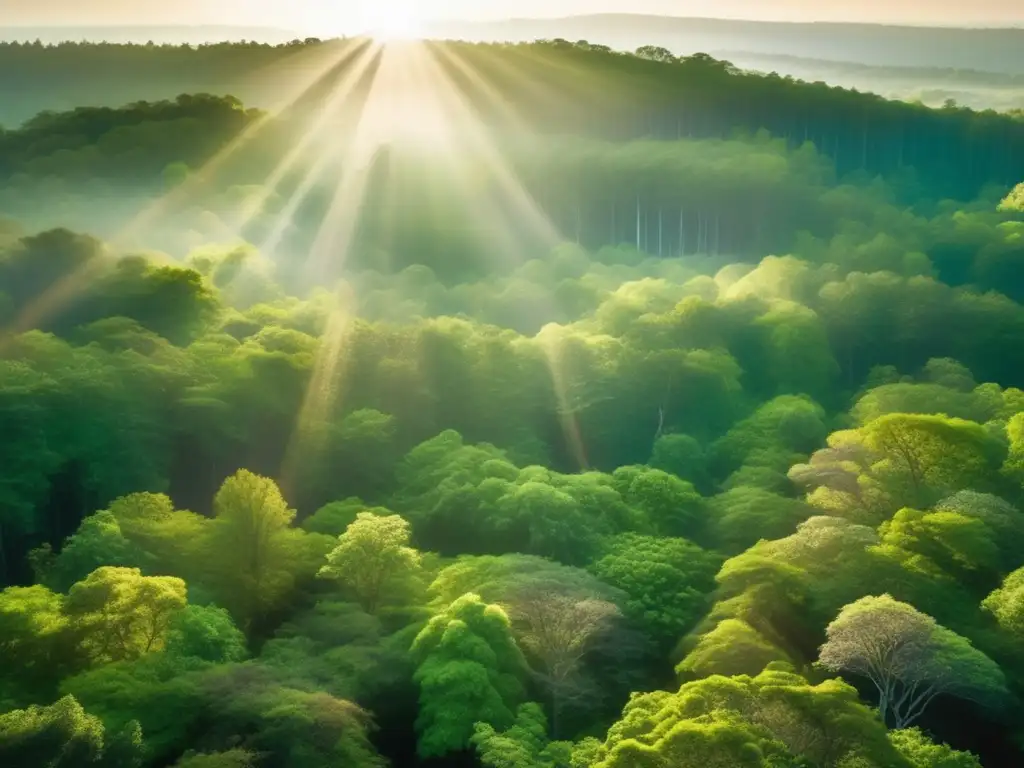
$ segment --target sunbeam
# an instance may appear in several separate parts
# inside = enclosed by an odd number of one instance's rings
[[[283,180],[295,167],[306,151],[315,144],[323,144],[329,127],[339,116],[340,108],[370,70],[375,60],[380,56],[381,50],[377,45],[364,46],[359,57],[353,62],[342,80],[332,91],[313,124],[305,131],[297,144],[289,150],[261,186],[259,193],[249,198],[230,226],[231,231],[240,236],[246,226],[261,210]]]
[[[303,462],[323,449],[324,436],[319,426],[323,424],[325,415],[336,407],[340,390],[344,383],[344,365],[347,359],[346,346],[354,316],[353,309],[355,305],[354,297],[346,284],[340,283],[334,293],[332,306],[317,352],[312,373],[298,413],[295,426],[284,455],[280,476],[280,484],[285,493],[291,490]]]
[[[149,226],[174,204],[193,195],[233,156],[283,113],[297,104],[302,97],[337,70],[359,56],[360,52],[373,45],[370,41],[361,40],[345,46],[338,56],[328,61],[326,65],[305,78],[299,87],[282,97],[278,103],[265,110],[261,116],[219,151],[199,169],[179,185],[147,207],[110,240],[114,243],[121,243]]]
[[[146,207],[116,234],[109,239],[111,246],[124,248],[131,237],[149,227],[174,204],[193,195],[223,164],[263,130],[283,112],[295,105],[300,99],[326,77],[371,45],[370,41],[358,41],[344,46],[338,55],[306,77],[294,91],[286,94],[270,109],[246,128],[185,181]],[[100,265],[90,263],[58,280],[29,302],[0,337],[4,337],[21,329],[34,326],[53,314],[87,287]]]

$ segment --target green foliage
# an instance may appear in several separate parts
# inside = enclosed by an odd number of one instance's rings
[[[5,660],[0,670],[0,695],[12,696],[15,701],[30,700],[54,691],[61,677],[73,671],[79,662],[76,646],[64,608],[67,599],[43,586],[38,585],[30,587],[11,587],[0,592],[0,652]]]
[[[419,570],[419,553],[408,546],[410,535],[408,523],[398,515],[380,516],[364,512],[358,514],[356,519],[338,539],[338,546],[327,555],[326,565],[322,566],[319,572],[320,577],[339,581],[348,588],[367,611],[373,613],[392,596],[396,588],[407,587],[415,580]]]
[[[1001,202],[997,209],[1011,214],[1024,212],[1024,181],[1015,187]]]
[[[719,550],[732,554],[739,553],[763,539],[770,540],[781,538],[794,530],[796,526],[812,515],[812,508],[801,501],[760,488],[740,485],[730,488],[710,501],[709,508],[711,519],[708,525],[711,539]]]
[[[180,745],[185,742],[196,721],[202,714],[202,699],[195,680],[187,674],[197,667],[195,660],[171,659],[160,653],[154,653],[133,661],[116,662],[98,667],[68,678],[61,684],[61,693],[72,696],[103,721],[107,728],[117,731],[128,728],[136,719],[141,727],[146,749],[154,760],[165,759],[175,754]]]
[[[561,39],[527,46],[432,44],[428,73],[473,120],[431,119],[430,98],[387,131],[355,178],[319,150],[360,132],[386,85],[389,55],[359,40],[196,46],[0,44],[0,110],[13,114],[75,82],[74,97],[102,103],[195,90],[304,94],[284,109],[262,114],[231,97],[202,95],[42,114],[0,134],[0,207],[20,220],[0,222],[0,757],[4,765],[218,768],[305,768],[449,762],[508,768],[736,768],[963,768],[1004,761],[1021,740],[1012,698],[1024,684],[1024,516],[1024,345],[1024,223],[1020,219],[1020,115],[902,103],[644,46],[634,55]],[[344,87],[358,97],[319,131],[321,107]],[[820,665],[873,686],[858,692],[841,680],[822,680]],[[932,699],[956,699],[956,729]],[[666,692],[673,663],[683,687]],[[36,85],[6,87],[4,72]]]
[[[729,676],[758,674],[770,664],[779,661],[789,661],[786,652],[776,647],[756,630],[740,618],[727,618],[717,623],[715,627],[701,636],[695,646],[676,667],[677,674],[702,678],[716,675]]]
[[[744,765],[759,766],[796,765],[800,759],[816,765],[837,765],[850,756],[863,754],[880,764],[896,764],[896,754],[881,723],[869,709],[859,702],[854,688],[834,679],[814,686],[782,665],[773,665],[757,676],[713,677],[683,685],[676,694],[661,692],[634,697],[626,707],[621,720],[610,728],[607,739],[598,751],[596,766],[657,765]]]
[[[247,655],[245,637],[235,625],[227,611],[215,606],[188,605],[183,611],[176,614],[169,624],[165,646],[168,654],[199,659],[209,662],[220,663],[240,661]]]
[[[662,644],[670,645],[689,630],[706,608],[707,598],[714,588],[714,575],[720,563],[718,558],[684,539],[623,534],[611,541],[604,556],[589,567],[604,582],[624,591],[628,597],[623,607]]]
[[[447,609],[433,618],[415,639],[411,652],[418,665],[414,677],[420,689],[420,710],[417,718],[418,752],[423,757],[438,756],[467,749],[471,744],[476,722],[504,729],[514,724],[513,711],[523,697],[522,680],[525,670],[523,659],[512,635],[508,617],[499,607],[485,604],[477,595],[467,594],[453,602]]]
[[[547,736],[547,720],[541,707],[537,703],[529,702],[518,707],[514,725],[502,732],[496,731],[494,727],[485,723],[477,723],[472,741],[482,765],[488,768],[570,768],[569,761],[573,747],[565,742],[549,743]]]
[[[216,721],[208,724],[207,740],[224,744],[234,742],[242,750],[260,755],[261,759],[290,768],[327,768],[338,765],[349,765],[360,768],[380,768],[386,764],[376,752],[368,738],[372,725],[369,715],[353,703],[321,692],[303,690],[277,683],[266,671],[251,665],[217,667],[202,677],[200,683],[206,705],[219,714]]]
[[[105,566],[93,571],[87,578],[71,586],[65,606],[65,611],[73,631],[82,637],[82,649],[92,663],[99,664],[111,661],[131,660],[165,647],[171,623],[186,608],[186,586],[182,580],[174,577],[144,577],[138,569]]]
[[[67,539],[60,553],[46,568],[40,580],[57,591],[66,592],[77,582],[84,579],[91,573],[102,566],[139,566],[142,556],[123,535],[116,517],[108,511],[100,511],[82,521],[77,533]]]
[[[944,744],[935,744],[918,728],[891,731],[889,737],[894,746],[913,768],[981,768],[981,764],[976,756],[968,752],[954,750]]]
[[[612,476],[614,486],[627,504],[638,509],[644,514],[653,530],[662,536],[691,536],[698,531],[704,511],[701,498],[690,484],[666,472],[645,467],[621,467]]]
[[[208,569],[218,597],[231,611],[237,622],[246,629],[281,603],[293,588],[297,578],[305,574],[312,575],[315,560],[305,546],[304,532],[290,527],[296,512],[288,508],[276,484],[272,480],[241,470],[225,481],[214,500],[215,519],[211,524],[205,555],[209,558]]]
[[[48,707],[31,707],[26,710],[16,710],[0,715],[0,755],[6,764],[44,766],[48,768],[69,768],[73,766],[101,764],[104,742],[104,729],[99,719],[86,713],[73,696],[67,696]]]
[[[1020,568],[1007,575],[1001,586],[992,592],[982,603],[983,607],[994,615],[1000,626],[1017,637],[1024,635],[1024,568]]]
[[[318,509],[311,515],[303,520],[301,524],[303,529],[311,532],[325,534],[336,538],[344,534],[346,530],[356,519],[360,512],[368,512],[379,515],[387,515],[391,513],[381,507],[368,509],[366,504],[361,500],[353,497],[342,501],[331,502]]]
[[[943,627],[911,606],[884,595],[880,597],[865,597],[846,606],[826,629],[828,639],[821,649],[820,664],[833,671],[844,671],[866,677],[875,685],[880,696],[879,708],[884,719],[893,721],[897,729],[906,728],[921,716],[928,705],[937,695],[948,694],[991,704],[999,702],[1006,692],[1004,675],[997,664],[971,645],[970,641]]]
[[[175,768],[252,768],[256,763],[258,756],[254,753],[240,749],[234,749],[223,752],[209,753],[199,753],[191,752],[187,753],[175,764]]]

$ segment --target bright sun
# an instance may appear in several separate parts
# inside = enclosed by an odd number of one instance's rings
[[[418,38],[421,31],[417,0],[364,0],[361,9],[363,21],[362,27],[365,32],[380,41],[410,40]]]

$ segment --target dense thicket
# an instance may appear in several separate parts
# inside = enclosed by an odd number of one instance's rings
[[[0,137],[0,201],[21,220],[0,223],[0,733],[3,765],[303,768],[396,765],[532,768],[742,766],[762,768],[943,768],[1020,764],[1020,696],[1024,688],[1024,352],[1024,189],[992,174],[984,194],[955,202],[946,193],[977,170],[958,149],[948,177],[918,148],[919,180],[842,174],[830,154],[771,135],[754,111],[749,131],[728,139],[498,133],[499,169],[468,142],[459,153],[412,151],[396,139],[377,153],[352,241],[318,239],[337,181],[329,177],[296,212],[287,203],[315,163],[307,156],[275,187],[266,179],[309,118],[304,109],[270,121],[231,98],[199,97],[44,115]],[[605,82],[614,102],[618,78],[601,61],[656,74],[716,63],[651,63],[555,46],[492,53],[550,64],[549,54],[594,67],[578,92]],[[164,203],[134,236],[180,254],[133,250],[85,233],[122,232],[131,209]],[[500,170],[537,203],[501,211]],[[203,166],[241,134],[249,143],[211,171]],[[287,247],[259,250],[287,213]],[[924,124],[940,125],[949,115],[922,110]],[[310,287],[310,252],[324,268]]]

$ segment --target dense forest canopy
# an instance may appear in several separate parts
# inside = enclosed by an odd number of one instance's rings
[[[821,85],[745,73],[705,55],[680,59],[652,45],[630,56],[564,40],[510,47],[439,43],[387,46],[353,40],[191,48],[85,45],[0,47],[33,82],[33,98],[63,98],[103,69],[158,95],[39,114],[0,134],[0,765],[73,767],[286,768],[409,766],[468,768],[999,768],[1024,761],[1024,345],[1024,122],[1016,115],[907,104]],[[193,75],[220,78],[225,61],[254,82],[272,71],[284,95],[271,110],[220,91],[159,97]]]

